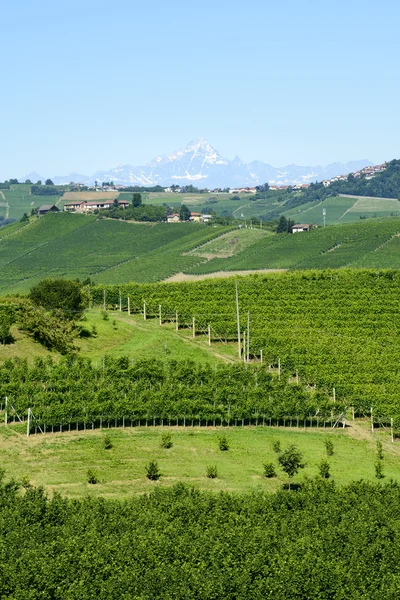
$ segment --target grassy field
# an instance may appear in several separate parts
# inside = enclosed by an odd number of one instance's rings
[[[293,480],[299,484],[305,477],[315,477],[318,473],[318,464],[325,458],[330,463],[332,478],[340,485],[361,479],[373,481],[375,477],[376,438],[382,440],[384,451],[383,465],[385,477],[400,481],[400,459],[397,445],[391,443],[388,434],[369,434],[366,424],[351,422],[347,430],[306,430],[292,428],[248,427],[224,428],[172,427],[109,429],[40,435],[33,435],[26,439],[24,425],[0,426],[0,452],[2,465],[7,475],[20,479],[27,477],[34,485],[43,485],[47,491],[57,491],[67,496],[99,495],[118,498],[148,491],[156,487],[170,486],[179,481],[204,489],[217,491],[248,492],[252,490],[274,491],[287,482],[287,476],[279,469],[273,443],[280,440],[282,449],[294,443],[303,453],[306,466]],[[145,467],[149,460],[157,460],[162,476],[158,482],[150,482],[145,476]],[[277,478],[263,478],[263,465],[266,461],[276,464]],[[171,433],[173,445],[171,449],[162,449],[161,444],[162,433],[167,430]],[[87,480],[87,469],[95,470],[100,480],[99,485],[88,485]],[[230,449],[225,452],[219,451],[219,440],[222,433],[229,439]],[[334,455],[327,458],[324,442],[329,437],[334,443]],[[206,476],[206,468],[214,464],[218,470],[218,478],[210,480]],[[104,437],[107,432],[114,446],[109,450],[104,449]]]
[[[323,225],[323,211],[325,208],[326,214],[326,224],[354,223],[364,219],[379,217],[400,216],[400,204],[398,200],[394,199],[389,199],[369,197],[349,196],[339,196],[329,198],[322,202],[310,202],[295,208],[287,210],[283,214],[297,222],[312,223],[319,225]]]

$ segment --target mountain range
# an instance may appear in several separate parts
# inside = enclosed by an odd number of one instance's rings
[[[184,149],[178,150],[169,155],[158,156],[144,166],[121,165],[106,171],[99,171],[90,176],[77,173],[61,176],[50,177],[54,183],[60,185],[72,182],[92,185],[96,182],[111,181],[118,185],[145,186],[160,185],[166,187],[175,184],[182,186],[191,184],[203,188],[216,188],[254,186],[267,182],[272,185],[289,185],[318,181],[353,172],[373,164],[366,159],[345,163],[333,163],[326,166],[298,166],[294,164],[277,168],[260,161],[245,163],[237,156],[232,160],[223,157],[203,137],[189,143]],[[43,181],[47,178],[33,172],[20,179],[21,182],[29,178],[32,182]]]

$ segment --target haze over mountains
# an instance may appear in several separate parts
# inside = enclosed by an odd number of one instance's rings
[[[189,143],[184,149],[178,150],[169,155],[158,156],[146,165],[140,166],[122,165],[106,171],[99,171],[90,176],[77,173],[61,176],[50,177],[55,184],[67,184],[72,181],[92,186],[95,182],[112,181],[116,184],[125,185],[151,186],[155,185],[168,186],[175,184],[182,186],[191,184],[197,187],[206,188],[253,186],[267,182],[273,185],[290,185],[298,183],[309,183],[313,181],[319,181],[355,171],[373,163],[365,159],[344,163],[333,163],[326,166],[306,166],[290,165],[276,168],[260,161],[245,163],[237,156],[232,160],[223,157],[203,137]],[[28,179],[35,182],[39,179],[43,181],[47,178],[34,172],[22,177],[21,181]]]

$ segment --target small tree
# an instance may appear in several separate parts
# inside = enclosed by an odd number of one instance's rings
[[[273,442],[273,449],[275,453],[280,454],[281,450],[281,445],[280,440],[277,440]]]
[[[136,208],[142,205],[142,200],[141,193],[134,192],[132,198],[132,207],[135,208]]]
[[[283,470],[288,476],[289,490],[291,489],[291,478],[301,469],[305,467],[302,454],[295,445],[290,445],[287,449],[281,452],[278,458],[278,461],[281,466]]]
[[[229,442],[226,436],[224,435],[220,437],[219,442],[219,449],[222,451],[228,451],[229,449]]]
[[[328,439],[327,438],[324,442],[325,447],[327,456],[332,456],[334,453],[334,446],[332,440]]]
[[[325,460],[322,460],[320,464],[319,465],[319,474],[321,478],[323,478],[328,479],[330,476],[330,467],[329,463]]]
[[[161,474],[158,467],[158,463],[155,461],[150,461],[148,465],[146,465],[146,475],[149,480],[153,480],[154,481],[159,479],[161,475]]]
[[[112,448],[113,446],[112,441],[109,435],[107,433],[104,438],[104,449],[108,450]]]
[[[263,465],[264,469],[264,477],[269,478],[277,477],[276,476],[276,471],[274,466],[273,463],[266,463]]]
[[[383,467],[383,465],[381,461],[379,460],[377,460],[375,464],[375,476],[377,479],[381,479],[384,478]]]
[[[90,469],[87,472],[87,480],[89,484],[97,484],[99,480],[98,479],[97,473],[94,470]]]
[[[384,456],[383,453],[383,449],[382,442],[378,440],[376,443],[377,457],[378,460],[383,460]]]
[[[45,182],[45,185],[54,185],[53,181],[51,179],[47,179]]]
[[[189,221],[191,214],[190,210],[186,205],[182,204],[180,209],[179,216],[181,221]]]
[[[162,448],[167,449],[171,448],[173,445],[172,439],[171,438],[171,434],[168,432],[166,432],[162,434],[161,446]]]
[[[216,465],[211,465],[207,467],[206,472],[206,476],[211,479],[217,478],[218,476],[218,471]]]

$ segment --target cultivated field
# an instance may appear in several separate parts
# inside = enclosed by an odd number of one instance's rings
[[[271,492],[281,488],[288,478],[279,467],[273,447],[274,442],[280,441],[282,449],[293,443],[303,452],[306,467],[294,480],[298,483],[317,475],[319,462],[327,457],[324,442],[328,438],[334,442],[334,453],[329,459],[332,477],[339,486],[360,479],[372,482],[375,478],[376,439],[382,440],[384,447],[384,470],[386,477],[400,482],[400,459],[398,446],[391,444],[389,437],[381,434],[372,436],[362,423],[351,423],[346,431],[304,430],[262,427],[226,428],[171,427],[107,429],[82,432],[38,434],[26,438],[23,426],[0,426],[0,451],[7,474],[18,479],[26,477],[35,485],[43,485],[48,492],[56,491],[71,497],[90,495],[120,498],[149,491],[155,487],[168,487],[180,481],[203,490],[242,492],[258,491]],[[150,482],[146,477],[145,467],[150,459],[158,462],[162,476],[158,482]],[[271,461],[276,467],[277,477],[268,479],[263,476],[263,465]],[[166,430],[171,433],[173,445],[170,449],[161,448],[161,436]],[[100,480],[98,485],[87,485],[87,469],[95,470]],[[225,452],[219,450],[219,440],[222,434],[229,440],[230,449]],[[211,465],[217,466],[218,476],[215,480],[206,477],[206,468]],[[106,434],[110,436],[113,447],[109,450],[104,449],[104,438]]]
[[[102,192],[92,191],[85,191],[83,192],[67,192],[62,196],[63,203],[67,202],[78,201],[98,201],[113,200],[119,197],[119,192],[107,191]]]

